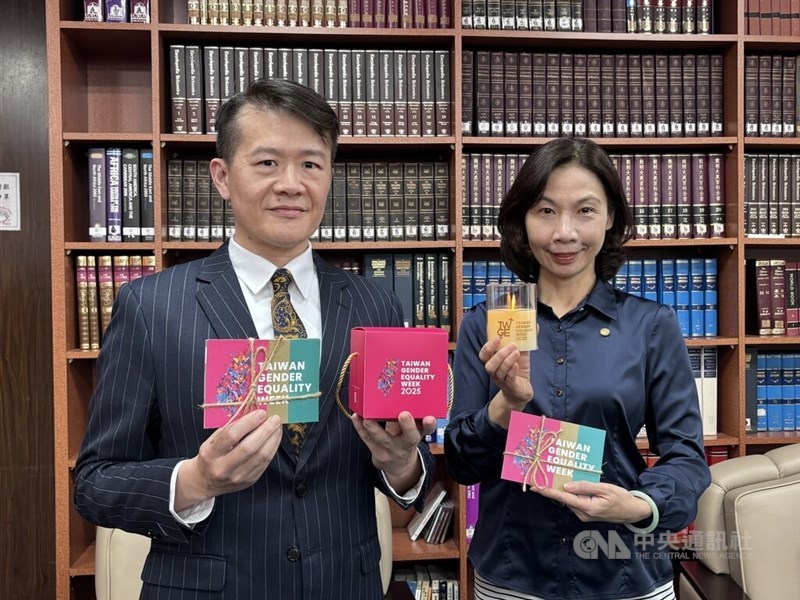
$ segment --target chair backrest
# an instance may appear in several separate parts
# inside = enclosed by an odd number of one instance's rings
[[[700,498],[695,526],[695,541],[698,557],[709,569],[718,574],[729,574],[748,596],[754,600],[775,600],[785,598],[797,598],[800,587],[800,467],[800,443],[775,449],[764,454],[738,457],[711,466],[712,484]]]
[[[150,546],[150,538],[116,529],[98,527],[96,537],[95,562],[95,586],[97,600],[135,600],[139,598],[142,585],[141,574]],[[381,551],[380,570],[384,596],[390,583],[392,570],[392,530],[391,515],[387,496],[376,490],[375,495],[377,528]]]

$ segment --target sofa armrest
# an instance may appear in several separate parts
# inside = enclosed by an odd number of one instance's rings
[[[709,569],[699,561],[681,561],[679,568],[681,578],[685,578],[699,598],[703,600],[750,600],[749,596],[737,585],[730,575],[724,574],[716,574]]]

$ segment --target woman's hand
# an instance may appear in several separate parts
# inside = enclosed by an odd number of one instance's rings
[[[567,507],[583,522],[600,521],[615,523],[635,523],[650,517],[652,513],[651,508],[645,500],[635,497],[628,491],[616,485],[605,483],[596,483],[583,481],[566,483],[563,491],[552,489],[538,489],[534,487],[530,489]]]
[[[534,393],[531,381],[530,366],[530,352],[520,352],[513,343],[500,348],[500,338],[494,338],[486,343],[479,352],[479,358],[483,362],[492,382],[500,388],[500,392],[493,398],[489,406],[489,418],[497,424],[507,429],[511,410],[522,411],[532,398]]]

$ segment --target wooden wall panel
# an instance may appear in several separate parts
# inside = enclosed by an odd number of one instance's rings
[[[5,600],[55,598],[54,545],[53,442],[51,342],[48,155],[47,136],[47,92],[44,0],[4,0],[0,30],[0,172],[20,172],[21,232],[0,232],[0,522],[2,545],[0,552],[0,596]]]

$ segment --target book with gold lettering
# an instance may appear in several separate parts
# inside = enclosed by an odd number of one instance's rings
[[[258,408],[266,409],[269,414],[278,414],[283,423],[318,422],[319,404],[320,341],[316,338],[264,340],[252,339],[210,339],[206,341],[204,401],[204,428],[219,428],[231,420]]]
[[[552,489],[560,490],[565,483],[573,481],[599,482],[602,472],[605,431],[590,427],[517,411],[512,411],[510,420],[501,476],[505,480],[522,483],[523,488]]]

